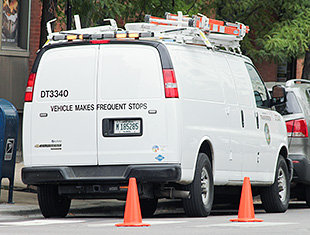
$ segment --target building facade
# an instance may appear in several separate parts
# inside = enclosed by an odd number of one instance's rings
[[[260,73],[263,78],[265,82],[284,82],[291,79],[301,79],[302,75],[303,65],[304,59],[294,59],[291,61],[284,61],[280,63],[275,63],[267,61],[259,62],[254,61],[254,63],[256,67]]]
[[[21,95],[25,90],[29,65],[28,62],[30,54],[29,46],[30,38],[30,18],[31,0],[1,0],[0,5],[1,9],[3,9],[0,19],[0,24],[2,25],[0,39],[0,79],[1,83],[0,90],[1,98],[4,98],[12,102],[19,112],[22,112],[23,104],[23,98]]]

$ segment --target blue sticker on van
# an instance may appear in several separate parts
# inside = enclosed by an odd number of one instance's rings
[[[161,161],[165,159],[165,157],[161,155],[157,155],[159,156],[155,157],[156,160]]]

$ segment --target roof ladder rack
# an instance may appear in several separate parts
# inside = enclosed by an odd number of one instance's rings
[[[98,26],[94,27],[85,28],[81,28],[81,25],[80,20],[78,15],[74,15],[76,25],[76,29],[72,30],[62,31],[53,33],[51,29],[51,23],[57,19],[50,20],[52,21],[47,22],[47,28],[48,34],[47,38],[49,42],[49,40],[55,40],[55,38],[57,38],[56,40],[66,40],[66,36],[71,35],[87,35],[85,34],[92,35],[101,34],[108,31],[111,32],[115,32],[119,29],[118,28],[116,21],[113,19],[104,19],[104,22],[109,22],[109,25]]]
[[[127,30],[119,29],[114,19],[106,19],[103,21],[108,21],[109,25],[86,28],[81,28],[79,17],[75,15],[76,29],[74,30],[63,31],[53,33],[51,29],[51,22],[55,20],[47,22],[48,35],[46,45],[65,41],[82,40],[102,40],[118,39],[135,40],[141,38],[150,38],[162,40],[172,40],[179,43],[183,43],[201,45],[211,49],[224,49],[229,52],[241,54],[240,46],[240,42],[249,31],[249,27],[239,22],[232,23],[211,19],[201,14],[191,16],[183,15],[181,11],[176,14],[166,13],[164,18],[155,17],[150,15],[145,16],[145,23],[127,23],[124,28]]]
[[[166,13],[164,18],[157,17],[149,15],[145,16],[145,23],[129,23],[125,25],[126,29],[137,30],[147,30],[157,32],[158,37],[169,38],[175,38],[178,42],[182,41],[186,43],[197,43],[201,42],[209,48],[213,48],[215,46],[224,48],[229,51],[233,50],[235,52],[241,53],[240,47],[239,43],[250,30],[248,26],[238,22],[233,23],[211,19],[201,14],[195,15],[191,17],[184,15],[179,10],[177,14]]]

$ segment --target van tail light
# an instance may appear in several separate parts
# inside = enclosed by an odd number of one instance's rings
[[[175,74],[173,69],[163,69],[164,84],[165,88],[165,97],[168,98],[179,98],[178,91]]]
[[[25,94],[25,98],[24,101],[27,102],[32,102],[33,94],[34,86],[36,77],[36,73],[31,73],[29,76],[28,80]]]
[[[287,131],[288,136],[291,137],[304,138],[308,137],[308,129],[307,124],[305,119],[298,119],[296,120],[287,121],[286,123]]]

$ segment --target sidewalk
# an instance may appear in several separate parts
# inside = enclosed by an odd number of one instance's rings
[[[26,185],[22,182],[21,177],[21,170],[24,166],[22,162],[18,162],[20,163],[16,163],[15,168],[14,190],[13,193],[13,200],[15,204],[35,205],[39,204],[37,202],[37,198],[36,194],[33,190],[29,190]],[[9,189],[8,191],[9,184],[9,180],[5,177],[2,181],[1,186],[1,190],[0,205],[8,202],[8,195]]]

